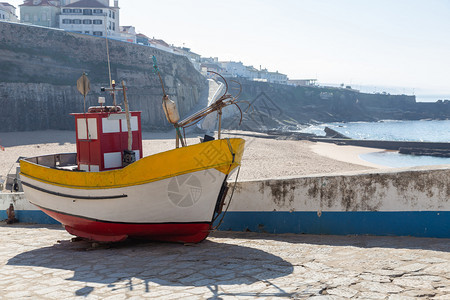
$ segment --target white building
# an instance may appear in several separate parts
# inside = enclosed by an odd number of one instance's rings
[[[0,2],[0,21],[18,22],[18,18],[16,14],[16,8],[12,5],[6,2]]]
[[[81,0],[76,2],[66,1],[71,3],[61,7],[61,11],[59,23],[60,28],[68,31],[99,36],[106,36],[113,38],[120,38],[119,13],[118,0],[114,0],[114,7],[109,7],[109,0]]]
[[[271,83],[286,84],[287,84],[288,79],[287,75],[278,72],[270,72],[266,69],[264,69],[258,72],[258,78]]]
[[[235,77],[247,77],[248,79],[249,75],[248,70],[246,66],[244,66],[242,62],[226,61],[225,61],[220,62],[222,68],[226,71],[225,75]]]
[[[114,38],[122,40],[128,42],[132,43],[136,43],[137,42],[136,31],[134,26],[120,26],[120,28],[119,37],[115,36]]]

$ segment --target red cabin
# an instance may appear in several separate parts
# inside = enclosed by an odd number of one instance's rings
[[[106,112],[104,107],[100,109],[90,108],[88,113],[74,113],[76,125],[76,141],[78,170],[94,172],[122,168],[124,151],[128,149],[128,132],[127,121],[125,112]],[[134,151],[136,160],[142,158],[142,144],[141,115],[141,111],[130,112],[130,119],[132,135],[132,151]]]

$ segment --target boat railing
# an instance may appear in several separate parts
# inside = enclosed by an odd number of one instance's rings
[[[64,153],[62,154],[56,154],[40,156],[32,157],[28,158],[24,158],[25,161],[31,162],[40,165],[52,168],[61,168],[75,166],[77,165],[77,158],[76,153]]]

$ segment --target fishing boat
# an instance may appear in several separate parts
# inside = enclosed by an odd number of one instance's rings
[[[228,190],[227,179],[240,165],[244,149],[244,140],[237,138],[222,139],[219,132],[218,139],[205,139],[200,143],[188,146],[180,129],[201,119],[211,112],[220,112],[223,107],[236,103],[234,97],[225,95],[208,107],[182,121],[177,116],[176,108],[163,89],[163,108],[169,121],[176,127],[176,146],[172,150],[144,157],[142,148],[141,116],[139,111],[129,111],[125,85],[122,81],[122,88],[116,87],[114,82],[110,88],[101,90],[114,94],[122,89],[124,97],[125,112],[115,104],[111,106],[104,106],[101,98],[100,106],[90,107],[87,112],[73,114],[75,118],[77,152],[56,154],[25,158],[20,161],[20,175],[24,192],[28,200],[48,215],[60,222],[70,234],[93,241],[106,242],[115,242],[130,238],[140,238],[161,241],[197,243],[205,239],[211,230],[214,222],[221,214],[224,201]],[[88,88],[87,79],[81,76],[78,86],[80,92],[86,96]]]

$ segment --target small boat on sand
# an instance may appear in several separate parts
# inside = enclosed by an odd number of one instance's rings
[[[28,200],[50,216],[60,222],[70,234],[93,241],[108,242],[120,241],[129,237],[171,242],[196,243],[205,239],[211,230],[213,222],[221,213],[224,200],[227,193],[227,180],[230,174],[240,166],[244,148],[244,139],[234,138],[216,139],[202,142],[198,144],[187,146],[181,133],[180,128],[197,121],[210,112],[219,111],[228,104],[235,104],[233,96],[223,97],[198,113],[182,121],[167,118],[176,128],[177,147],[171,150],[142,158],[142,140],[140,111],[128,111],[125,86],[122,81],[125,104],[125,112],[116,105],[110,106],[98,106],[89,108],[87,112],[75,114],[77,153],[64,153],[25,158],[20,161],[20,175],[24,191]],[[171,111],[166,111],[168,97],[164,92],[163,103],[166,114],[170,116]],[[112,88],[105,89],[108,93],[117,93],[114,83]]]

